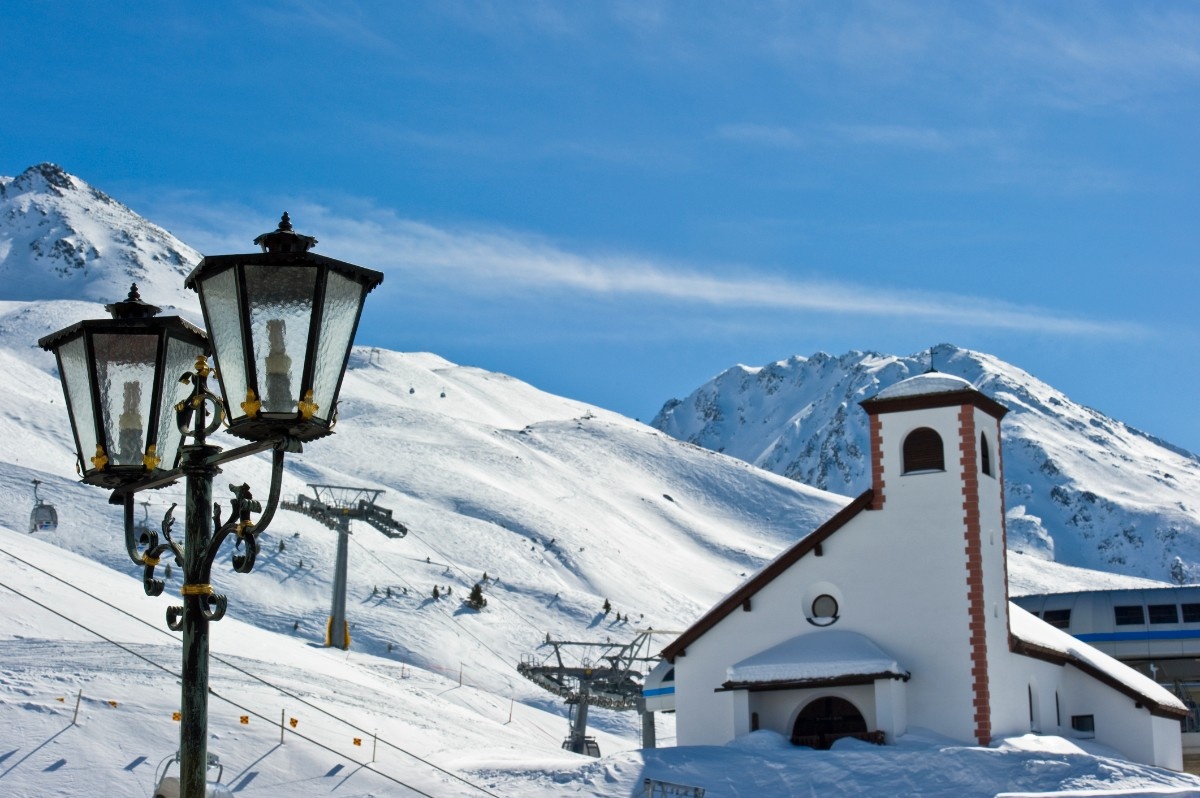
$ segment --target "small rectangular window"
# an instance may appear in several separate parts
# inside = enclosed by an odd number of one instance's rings
[[[1182,617],[1184,623],[1200,623],[1200,603],[1186,603],[1181,605],[1182,609]]]
[[[1095,730],[1094,725],[1094,715],[1073,715],[1071,718],[1071,727],[1074,731],[1093,734]]]
[[[1145,623],[1145,619],[1142,605],[1130,605],[1128,606],[1114,606],[1115,623],[1117,626],[1128,625],[1140,625]]]
[[[1056,610],[1045,610],[1043,617],[1045,622],[1059,629],[1066,629],[1070,626],[1071,609],[1058,609]]]
[[[1178,610],[1175,604],[1148,605],[1149,621],[1152,624],[1175,624],[1179,622]]]

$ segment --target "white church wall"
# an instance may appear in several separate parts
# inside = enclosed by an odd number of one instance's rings
[[[1153,753],[1153,759],[1149,760],[1157,766],[1179,771],[1183,769],[1181,730],[1180,721],[1168,718],[1153,717],[1151,734]]]
[[[713,693],[726,679],[725,669],[732,663],[729,643],[722,644],[720,624],[707,634],[691,644],[684,654],[675,658],[676,714],[677,745],[720,745],[734,737],[734,697],[732,693]]]
[[[1095,731],[1090,735],[1096,742],[1117,750],[1130,759],[1178,770],[1182,768],[1182,745],[1178,720],[1153,716],[1133,699],[1103,684],[1071,666],[1065,666],[1064,671],[1064,691],[1068,694],[1063,709],[1064,733],[1070,737],[1088,737],[1088,734],[1073,729],[1072,717],[1091,715]]]
[[[903,735],[907,730],[907,684],[899,680],[887,679],[874,682],[874,704],[876,713],[875,728],[885,732],[885,739],[888,744],[893,744],[898,736]]]
[[[992,733],[994,739],[1034,732],[1044,734],[1066,734],[1069,730],[1069,719],[1062,699],[1064,668],[1052,663],[1012,653],[1006,649],[998,654],[990,654],[992,698]],[[1030,717],[1030,688],[1034,703],[1032,721]],[[1059,710],[1056,712],[1055,695],[1060,695]]]
[[[1058,674],[1041,666],[1056,667],[1045,662],[1030,666],[1013,657],[1009,649],[1008,601],[1000,431],[1000,421],[978,408],[972,408],[974,457],[973,469],[977,485],[978,531],[983,571],[983,593],[986,615],[986,642],[988,658],[990,692],[998,699],[989,701],[992,715],[992,736],[998,736],[1001,729],[1011,728],[1021,715],[1011,708],[1025,696],[1023,720],[1028,731],[1028,690],[1033,668],[1044,675],[1034,678],[1037,702],[1035,709],[1038,724],[1046,724],[1045,697],[1049,684],[1058,682]],[[981,436],[987,439],[991,474],[984,474]],[[997,692],[1001,685],[1004,692]]]

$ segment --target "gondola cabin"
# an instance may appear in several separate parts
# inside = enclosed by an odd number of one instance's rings
[[[35,504],[31,513],[29,533],[54,531],[58,524],[57,512],[54,506],[43,501],[38,497],[38,486],[41,482],[33,479]]]

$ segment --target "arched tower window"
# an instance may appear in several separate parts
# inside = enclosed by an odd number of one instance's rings
[[[993,476],[990,451],[987,435],[981,432],[980,437],[980,443],[981,463],[982,473],[989,476]]]
[[[904,440],[902,452],[903,462],[903,474],[945,470],[943,443],[939,434],[931,428],[923,427],[912,431]]]

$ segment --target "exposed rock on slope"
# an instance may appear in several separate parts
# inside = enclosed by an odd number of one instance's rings
[[[1174,557],[1182,557],[1186,577],[1200,578],[1200,458],[1077,403],[1027,373],[992,356],[943,344],[932,350],[936,369],[964,378],[1011,409],[1003,424],[1002,455],[1005,469],[1009,547],[1072,565],[1167,580]],[[668,402],[651,424],[675,437],[731,455],[812,486],[852,496],[868,486],[867,418],[856,405],[889,385],[929,368],[930,352],[907,357],[853,351],[836,358],[824,353],[781,361],[759,368],[738,366],[725,371],[684,399]]]

